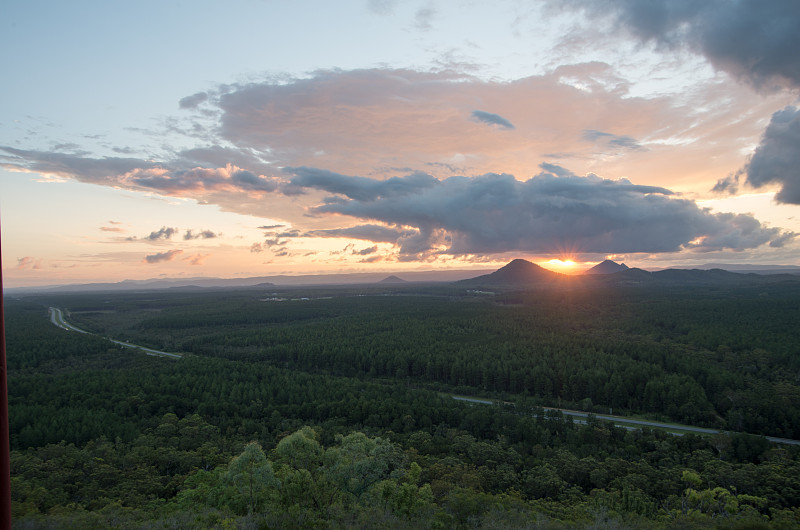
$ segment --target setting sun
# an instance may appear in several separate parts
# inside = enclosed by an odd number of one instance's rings
[[[571,259],[552,259],[546,262],[542,265],[555,271],[567,274],[571,274],[575,272],[576,262]]]

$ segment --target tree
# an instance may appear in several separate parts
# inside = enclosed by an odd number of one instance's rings
[[[233,486],[240,497],[233,500],[234,508],[242,506],[241,499],[243,499],[247,509],[247,513],[254,513],[261,510],[267,501],[270,488],[276,488],[281,485],[275,477],[271,464],[267,459],[260,445],[256,442],[251,442],[245,448],[243,452],[232,460],[225,475],[225,480]],[[241,513],[241,509],[236,511]]]

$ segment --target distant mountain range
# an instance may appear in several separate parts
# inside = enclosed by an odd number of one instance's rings
[[[51,293],[72,292],[104,292],[170,289],[259,287],[267,288],[278,287],[367,284],[413,282],[452,282],[490,272],[486,270],[435,270],[433,271],[409,271],[401,273],[405,279],[392,275],[387,277],[385,272],[350,273],[311,275],[284,275],[236,278],[214,278],[204,277],[137,280],[129,280],[113,283],[98,283],[59,285],[28,287],[4,287],[4,294],[21,294],[35,292]]]
[[[369,284],[399,285],[412,282],[455,282],[459,285],[510,288],[566,282],[589,281],[622,284],[706,284],[718,283],[727,284],[746,282],[792,280],[800,279],[800,266],[760,265],[725,265],[709,264],[690,269],[673,268],[656,271],[649,271],[606,260],[585,271],[582,275],[569,276],[548,270],[524,259],[516,259],[496,271],[464,270],[432,271],[411,271],[402,273],[405,279],[384,273],[356,273],[292,276],[286,275],[228,279],[212,278],[129,280],[116,283],[103,283],[17,288],[4,288],[4,294],[79,292],[124,291],[135,291],[165,289],[188,289],[249,287],[269,289],[278,287]]]
[[[603,284],[618,285],[734,285],[788,280],[793,281],[800,281],[800,275],[786,273],[781,270],[774,269],[768,274],[757,274],[751,271],[734,272],[716,268],[706,270],[698,269],[668,269],[657,271],[648,271],[607,260],[591,268],[581,275],[570,276],[554,272],[522,259],[516,259],[505,266],[492,273],[456,282],[460,285],[499,288],[519,288],[563,284],[578,285],[582,282],[590,282],[589,285]]]
[[[795,274],[800,274],[800,266],[788,265],[773,265],[751,264],[726,264],[711,263],[692,267],[695,269],[705,270],[720,269],[732,272],[736,272],[760,274],[780,274],[784,273]],[[680,267],[672,267],[669,269],[683,269]]]

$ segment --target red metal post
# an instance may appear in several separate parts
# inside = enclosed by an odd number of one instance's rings
[[[2,518],[0,522],[0,529],[11,530],[11,502],[10,479],[10,448],[7,375],[6,348],[3,303],[2,264],[2,253],[0,244],[0,402],[0,514]]]

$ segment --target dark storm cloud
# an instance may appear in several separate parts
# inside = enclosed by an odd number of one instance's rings
[[[618,22],[643,41],[651,41],[663,47],[686,47],[704,56],[717,68],[757,88],[770,90],[780,86],[800,88],[800,5],[797,0],[739,0],[735,1],[717,0],[654,0],[648,1],[628,0],[578,1],[571,5],[581,5],[594,14],[611,13]],[[782,186],[775,199],[782,203],[800,204],[800,118],[797,108],[790,106],[775,113],[759,145],[748,164],[739,172],[720,179],[713,188],[714,192],[735,193],[738,189],[740,176],[746,173],[746,183],[754,187],[760,187],[770,183]]]
[[[688,248],[703,250],[752,248],[784,237],[779,229],[765,227],[750,215],[714,214],[700,208],[692,201],[671,197],[672,192],[663,188],[635,185],[625,179],[609,180],[593,175],[580,177],[559,166],[542,164],[545,171],[526,181],[519,181],[510,175],[489,174],[474,178],[452,177],[423,187],[407,186],[405,193],[389,197],[352,192],[364,183],[357,177],[337,176],[337,189],[347,189],[349,199],[340,198],[325,202],[312,209],[316,214],[337,214],[416,229],[397,238],[401,259],[416,259],[435,253],[464,255],[519,251],[554,253],[565,252],[631,253],[636,252],[670,252]],[[406,177],[395,177],[400,182]]]
[[[583,131],[583,139],[592,142],[601,142],[611,146],[637,150],[644,149],[635,139],[629,136],[621,136],[601,131],[588,129]]]
[[[395,243],[400,239],[414,234],[417,231],[404,230],[371,224],[367,224],[353,227],[334,229],[324,229],[308,231],[304,235],[308,237],[339,238],[337,237],[371,241],[374,242],[382,242]]]
[[[611,14],[619,24],[627,28],[642,41],[651,41],[662,47],[686,47],[705,56],[715,67],[749,83],[758,88],[771,88],[775,85],[800,86],[800,21],[800,3],[796,0],[699,0],[579,0],[571,5],[582,5],[595,16]]]
[[[144,258],[144,262],[151,264],[169,261],[173,260],[176,256],[180,255],[184,251],[180,250],[170,250],[165,252],[148,255]]]
[[[416,193],[420,190],[434,186],[438,183],[437,179],[425,173],[417,172],[401,178],[394,177],[381,181],[363,177],[342,175],[327,170],[306,167],[286,168],[287,172],[294,175],[291,181],[292,185],[307,188],[312,188],[344,195],[352,199],[366,201],[382,198],[393,197]]]
[[[474,110],[471,114],[473,120],[485,123],[491,125],[495,125],[505,129],[511,130],[515,129],[514,125],[508,120],[497,114],[495,114],[478,110]]]
[[[760,143],[749,162],[744,169],[747,175],[747,183],[755,187],[760,187],[766,184],[774,183],[782,186],[775,198],[779,202],[794,204],[800,204],[800,109],[790,106],[773,114],[771,121],[764,133]]]
[[[154,241],[161,240],[167,240],[169,239],[178,232],[177,228],[162,227],[157,231],[153,231],[147,236],[142,239]]]

